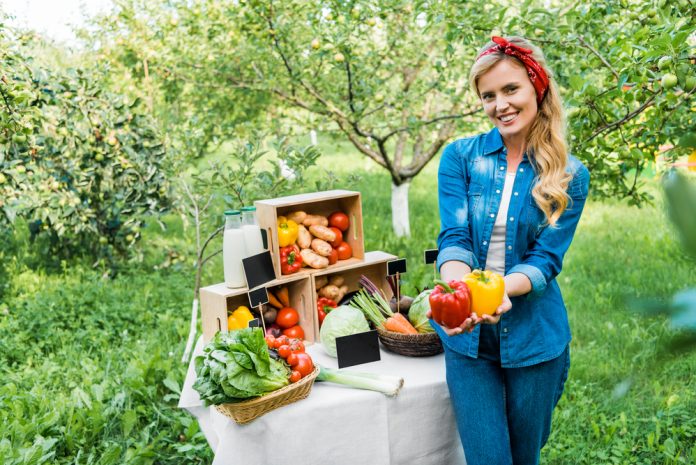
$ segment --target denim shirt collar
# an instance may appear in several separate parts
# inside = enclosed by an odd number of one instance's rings
[[[483,151],[483,154],[486,155],[492,154],[497,152],[504,148],[503,141],[498,129],[495,126],[492,130],[485,135],[485,139]]]

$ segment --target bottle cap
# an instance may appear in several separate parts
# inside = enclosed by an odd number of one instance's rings
[[[224,213],[225,216],[230,216],[237,215],[241,214],[240,210],[228,210],[224,211]]]
[[[243,212],[251,212],[256,211],[256,207],[254,206],[248,206],[241,208],[242,213]]]

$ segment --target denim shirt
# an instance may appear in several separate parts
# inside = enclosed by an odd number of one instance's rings
[[[567,169],[573,176],[566,190],[570,198],[568,206],[554,227],[547,225],[542,211],[536,204],[531,193],[536,181],[535,168],[525,154],[517,170],[509,206],[505,240],[505,274],[522,273],[528,277],[532,286],[531,292],[522,296],[511,297],[512,309],[502,315],[499,324],[501,365],[507,368],[524,367],[550,360],[561,355],[571,338],[566,309],[556,279],[561,270],[563,258],[571,242],[588,194],[590,173],[577,158],[570,156]],[[506,151],[499,131],[495,128],[489,133],[455,141],[447,146],[443,152],[438,172],[439,206],[441,229],[438,239],[438,270],[445,262],[453,260],[464,262],[472,268],[485,269],[488,247],[500,203],[507,170]],[[432,323],[447,348],[470,357],[478,358],[480,325],[471,332],[449,337],[437,324]]]

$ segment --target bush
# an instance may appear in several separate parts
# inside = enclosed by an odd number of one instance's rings
[[[28,222],[32,240],[38,240],[40,254],[48,256],[68,257],[78,255],[103,260],[112,265],[120,258],[128,256],[139,238],[144,216],[163,213],[168,207],[168,189],[164,169],[167,157],[165,146],[154,122],[145,112],[139,100],[130,101],[105,89],[104,83],[108,69],[88,68],[57,71],[38,64],[28,50],[37,39],[31,36],[10,37],[10,33],[0,27],[0,51],[3,56],[0,86],[4,108],[0,115],[0,221],[12,225],[18,217]]]

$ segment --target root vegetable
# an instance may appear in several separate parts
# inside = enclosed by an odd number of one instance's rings
[[[336,285],[328,284],[320,289],[318,293],[320,297],[325,297],[334,301],[338,302],[337,298],[340,293],[340,289]]]
[[[284,308],[283,307],[283,305],[275,295],[270,291],[267,291],[270,305],[278,309]]]
[[[304,226],[300,224],[298,227],[298,234],[297,243],[301,249],[311,248],[312,236],[311,234]]]
[[[303,222],[304,226],[305,226],[309,227],[313,225],[328,226],[328,220],[325,216],[317,215],[307,215],[304,220]]]
[[[339,287],[343,285],[344,281],[344,279],[342,276],[338,275],[334,275],[329,279],[329,283]]]
[[[274,308],[270,306],[265,306],[263,313],[264,322],[267,324],[273,324],[275,321],[277,314],[277,310]]]
[[[333,242],[336,238],[335,233],[330,229],[324,226],[318,225],[310,225],[309,228],[310,233],[316,237],[320,239],[324,240],[328,242]]]
[[[325,276],[318,276],[320,277],[316,277],[315,282],[316,289],[320,289],[326,285],[327,283],[328,285],[328,278]]]
[[[339,289],[339,293],[337,297],[338,298],[337,302],[340,302],[345,296],[348,292],[348,286],[346,285],[342,285]]]
[[[333,249],[329,243],[321,239],[314,238],[311,242],[311,247],[313,251],[320,255],[324,257],[328,257],[331,253]]]
[[[322,256],[316,253],[310,249],[304,249],[301,251],[301,255],[304,262],[309,266],[316,269],[320,269],[327,268],[329,264],[328,258]]]
[[[286,215],[287,219],[294,221],[299,225],[303,223],[307,217],[308,215],[303,211],[295,211]]]

